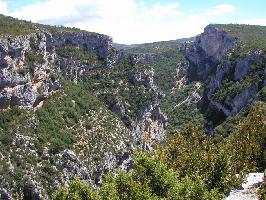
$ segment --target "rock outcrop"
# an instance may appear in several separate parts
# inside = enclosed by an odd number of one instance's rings
[[[69,73],[74,74],[75,79],[77,75],[90,70],[94,67],[94,63],[82,64],[67,60],[61,60],[58,68],[54,63],[56,55],[55,49],[66,46],[71,46],[78,47],[83,50],[95,53],[98,57],[101,60],[105,63],[107,67],[111,67],[115,63],[114,50],[112,46],[112,39],[107,36],[94,33],[80,32],[58,32],[52,33],[45,31],[40,31],[40,32],[29,34],[31,35],[4,38],[0,40],[0,108],[5,109],[11,106],[33,107],[48,96],[48,93],[59,88],[60,84],[57,80],[52,79],[50,75],[54,72],[58,73],[62,70],[65,74]]]
[[[153,80],[154,72],[153,68],[149,68],[151,69],[144,69],[133,75],[130,80],[131,83],[136,86],[140,85],[144,85],[145,87],[150,88],[154,87],[154,82]]]
[[[190,44],[184,45],[181,49],[185,54],[190,63],[190,66],[188,70],[188,79],[191,81],[197,80],[199,81],[206,80],[209,76],[215,72],[217,66],[220,62],[225,53],[237,43],[237,39],[231,36],[225,31],[221,31],[217,28],[211,25],[209,25],[204,29],[204,33],[198,36],[192,46]]]
[[[107,67],[112,67],[115,61],[113,43],[111,37],[105,35],[101,35],[96,33],[78,32],[62,32],[60,33],[56,33],[52,41],[55,47],[70,46],[78,47],[83,50],[88,51],[95,53],[98,57],[99,59],[104,61]]]
[[[158,143],[162,141],[165,137],[165,130],[167,119],[167,118],[161,111],[159,104],[155,104],[153,105],[145,106],[142,110],[137,124],[135,129],[133,131],[133,135],[136,140],[138,142],[142,149],[151,150],[149,151],[153,150],[153,145]]]
[[[263,65],[263,58],[264,52],[260,51],[249,52],[249,53],[240,57],[234,57],[234,52],[239,50],[235,49],[238,44],[238,39],[232,36],[228,33],[215,27],[215,25],[210,25],[205,28],[204,33],[198,36],[193,44],[186,44],[181,48],[188,60],[190,64],[187,75],[190,82],[195,81],[200,81],[205,83],[205,89],[203,98],[199,103],[199,107],[206,117],[206,128],[210,133],[213,129],[213,128],[221,123],[229,116],[233,116],[249,103],[253,101],[260,90],[263,84],[261,80],[255,82],[249,81],[243,81],[248,78],[253,78],[257,76],[262,77],[265,69]],[[225,85],[224,81],[231,81],[232,87],[238,87],[237,92],[235,93],[228,94],[223,101],[219,101],[215,98],[215,94],[220,90],[223,89],[224,91],[229,90]],[[256,69],[254,73],[254,68]]]
[[[51,80],[49,76],[50,71],[52,71],[52,64],[54,60],[55,53],[53,47],[47,50],[46,47],[47,40],[45,34],[41,33],[35,33],[25,36],[19,36],[14,38],[0,39],[0,60],[1,64],[0,71],[0,108],[5,109],[11,106],[33,107],[35,105],[42,99],[47,97],[48,93],[53,89],[55,89],[54,84],[55,80]]]

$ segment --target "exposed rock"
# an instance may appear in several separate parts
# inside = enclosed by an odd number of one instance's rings
[[[92,177],[92,172],[89,171],[84,165],[81,160],[77,157],[75,153],[71,150],[66,149],[62,154],[60,153],[56,155],[56,160],[55,164],[58,168],[59,167],[63,168],[63,172],[66,179],[68,180],[79,177],[80,178],[84,180],[89,179],[89,177]]]
[[[242,188],[237,190],[231,191],[228,197],[226,197],[226,200],[258,200],[258,191],[259,187],[262,183],[264,178],[264,174],[262,173],[251,173],[247,175],[244,183],[242,184]]]
[[[237,81],[244,77],[246,75],[251,71],[252,65],[254,62],[262,64],[261,63],[262,61],[261,52],[255,52],[242,59],[236,61],[236,65],[234,75],[234,79]]]
[[[144,86],[148,88],[152,88],[154,86],[153,82],[153,78],[154,72],[153,68],[149,69],[145,69],[133,75],[130,80],[133,85],[139,85],[143,84]]]
[[[130,62],[131,60],[132,65],[135,65],[143,61],[147,63],[154,62],[155,59],[155,55],[151,54],[130,54],[129,56]]]
[[[95,53],[98,57],[99,59],[104,60],[107,66],[107,67],[111,67],[114,63],[114,57],[113,52],[114,50],[112,45],[113,45],[112,39],[109,36],[92,33],[78,32],[60,32],[62,33],[57,33],[53,35],[54,38],[53,42],[55,47],[70,46],[75,46],[86,51],[90,51]]]
[[[1,199],[4,200],[12,200],[12,197],[5,191],[4,190],[1,194]]]
[[[125,116],[125,109],[123,105],[121,103],[117,102],[112,106],[112,112],[116,113],[119,117],[121,117]]]
[[[122,170],[123,170],[127,171],[131,169],[133,164],[133,160],[130,154],[131,153],[125,152],[120,159],[119,163],[118,164]]]
[[[222,31],[211,25],[210,25],[205,28],[203,33],[196,38],[196,40],[192,46],[189,44],[184,45],[181,49],[186,55],[190,63],[190,66],[188,72],[188,79],[191,81],[198,80],[196,81],[207,80],[208,76],[215,71],[217,66],[221,59],[228,50],[233,47],[237,40],[237,39],[231,36],[226,32]]]
[[[220,30],[213,25],[210,25],[205,28],[203,33],[198,36],[194,44],[186,44],[181,48],[188,60],[190,65],[188,69],[188,78],[190,82],[195,81],[200,81],[205,83],[205,89],[203,97],[199,104],[200,109],[205,115],[206,119],[206,128],[210,133],[214,127],[218,125],[226,119],[226,117],[235,115],[245,106],[251,101],[252,101],[260,89],[262,84],[258,83],[250,85],[232,96],[227,96],[224,102],[217,102],[214,98],[214,93],[222,87],[225,79],[232,81],[239,81],[249,74],[255,66],[261,66],[263,61],[262,51],[258,51],[252,52],[240,58],[232,58],[232,54],[231,51],[237,51],[234,49],[237,39],[231,36],[223,30]],[[256,73],[258,75],[263,73],[263,70],[257,70]]]
[[[61,58],[59,62],[58,63],[59,71],[64,75],[68,77],[74,81],[80,80],[80,77],[91,71],[91,70],[95,68],[96,64],[97,63],[92,62],[86,63],[82,63],[78,61],[71,59]]]
[[[134,137],[140,144],[143,149],[153,150],[152,145],[160,142],[164,139],[165,135],[165,130],[167,118],[161,111],[159,104],[154,104],[156,105],[151,105],[147,106],[142,109],[141,114],[135,129],[133,132]]]
[[[0,42],[0,60],[1,64],[0,73],[0,108],[7,108],[11,106],[33,107],[37,99],[41,99],[47,97],[49,90],[53,90],[49,86],[48,82],[51,82],[47,71],[52,69],[51,63],[53,62],[54,54],[54,48],[48,47],[49,51],[46,50],[47,41],[45,36],[51,36],[48,34],[38,33],[34,33],[26,36],[18,36],[13,38],[1,39]],[[38,61],[34,61],[35,68],[31,70],[28,61],[30,54],[34,54],[34,56],[38,57],[43,60]]]

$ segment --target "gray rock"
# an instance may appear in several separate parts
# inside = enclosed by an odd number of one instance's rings
[[[62,33],[57,33],[53,35],[54,39],[54,46],[56,47],[69,46],[75,46],[87,51],[90,51],[94,53],[99,57],[97,58],[104,60],[108,66],[109,67],[111,67],[110,63],[112,63],[113,57],[112,53],[113,49],[113,44],[112,40],[109,36],[92,33],[78,32],[60,32]]]
[[[136,141],[138,141],[142,149],[153,150],[153,144],[159,143],[160,142],[164,139],[165,135],[165,130],[167,119],[167,118],[161,111],[159,104],[156,104],[152,105],[146,106],[141,110],[141,114],[137,124],[135,128],[132,132],[134,137]]]
[[[0,108],[7,108],[10,106],[33,107],[38,99],[42,99],[48,96],[48,90],[51,91],[57,87],[49,88],[50,77],[47,71],[52,71],[52,64],[54,60],[54,56],[55,52],[53,47],[48,43],[52,41],[51,34],[45,33],[34,33],[24,36],[19,36],[11,38],[0,39],[0,60],[1,64],[0,73]],[[44,62],[36,63],[34,70],[30,71],[29,68],[28,63],[26,63],[26,54],[28,53],[34,54],[37,56],[41,56]]]
[[[263,60],[262,51],[253,52],[239,59],[232,61],[230,50],[236,51],[233,48],[237,41],[238,40],[222,30],[220,30],[213,25],[210,25],[205,28],[203,33],[198,36],[193,44],[185,44],[181,49],[185,54],[189,62],[188,75],[188,79],[190,82],[195,81],[200,81],[205,83],[204,95],[198,105],[200,109],[206,117],[206,128],[211,133],[212,128],[223,122],[228,116],[232,116],[236,114],[251,101],[253,101],[262,84],[254,84],[244,89],[234,96],[228,96],[224,102],[216,102],[213,98],[214,94],[219,88],[223,87],[223,82],[226,78],[231,81],[239,81],[251,72],[253,65],[262,65]],[[264,72],[260,69],[255,73],[258,75]]]
[[[148,88],[152,88],[154,85],[153,80],[154,72],[153,68],[149,68],[151,69],[145,69],[135,74],[130,78],[130,82],[134,85],[136,86],[139,85],[143,84],[144,86]]]
[[[205,28],[203,33],[196,37],[196,40],[192,46],[190,44],[186,44],[180,49],[184,52],[190,63],[188,71],[188,77],[189,81],[206,81],[209,76],[215,71],[217,66],[224,55],[227,51],[235,45],[237,39],[231,36],[226,32],[218,29],[212,25],[210,25]]]
[[[129,54],[129,58],[131,62],[132,65],[135,65],[141,62],[143,62],[150,63],[155,61],[155,55],[151,54]]]
[[[261,65],[262,59],[260,52],[256,52],[254,53],[253,53],[244,58],[237,61],[236,64],[234,75],[234,80],[238,81],[239,80],[249,73],[252,67],[252,64],[255,62]]]
[[[116,113],[119,117],[121,117],[125,116],[125,109],[123,105],[120,103],[119,102],[115,103],[112,107],[112,112]]]

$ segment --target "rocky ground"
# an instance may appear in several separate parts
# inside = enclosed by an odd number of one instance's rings
[[[246,180],[242,185],[240,189],[232,191],[226,199],[227,200],[258,200],[258,189],[261,184],[262,184],[264,176],[264,173],[251,173],[247,175]]]

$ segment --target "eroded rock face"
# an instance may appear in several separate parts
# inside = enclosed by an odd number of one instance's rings
[[[182,51],[185,52],[186,56],[190,62],[190,66],[188,72],[188,79],[191,81],[198,80],[196,81],[206,80],[209,76],[211,74],[215,71],[216,66],[217,66],[227,50],[234,46],[237,41],[237,39],[231,36],[227,33],[225,31],[221,31],[215,27],[210,25],[204,29],[204,33],[197,37],[196,40],[192,46],[186,45],[183,46]]]
[[[154,62],[156,58],[155,55],[151,54],[131,54],[130,56],[129,54],[129,58],[130,60],[132,65],[135,65],[141,62],[148,62],[146,63]]]
[[[104,61],[105,61],[107,67],[112,67],[112,66],[115,62],[113,51],[114,52],[112,39],[108,36],[97,34],[92,33],[74,32],[62,32],[64,33],[56,34],[54,36],[53,43],[55,47],[70,46],[75,46],[86,51],[90,51],[94,53],[98,56],[98,58]]]
[[[150,105],[145,107],[142,109],[141,114],[135,129],[133,132],[134,137],[139,143],[142,148],[142,149],[153,150],[153,149],[152,145],[161,142],[165,137],[165,130],[167,119],[167,118],[161,111],[159,104],[153,104],[155,105]]]
[[[11,106],[33,107],[37,103],[38,99],[42,99],[48,95],[48,91],[51,90],[49,82],[54,82],[50,80],[48,70],[51,70],[55,52],[53,48],[46,49],[47,44],[46,35],[48,34],[39,33],[36,33],[25,36],[19,36],[14,38],[0,39],[0,61],[1,65],[0,70],[0,108],[5,109]],[[39,59],[34,61],[33,55]]]
[[[143,62],[152,62],[154,57],[150,55],[124,55],[114,52],[111,38],[97,34],[72,32],[74,33],[50,33],[46,31],[41,31],[38,33],[6,39],[0,39],[0,109],[4,109],[15,106],[38,109],[49,95],[52,92],[60,88],[61,84],[54,74],[62,74],[76,83],[80,76],[95,68],[97,64],[92,61],[85,63],[78,60],[67,58],[63,58],[57,59],[56,49],[70,45],[97,54],[95,62],[105,63],[107,67],[111,67],[119,58],[126,58],[132,65],[138,65],[142,66]],[[122,123],[115,130],[119,133],[116,135],[107,136],[111,138],[102,138],[113,142],[108,150],[103,150],[101,145],[106,147],[107,143],[96,144],[92,147],[88,147],[91,153],[90,157],[79,152],[82,141],[82,135],[96,133],[106,127],[102,127],[100,122],[94,130],[85,130],[81,124],[81,130],[87,133],[79,133],[81,136],[74,145],[72,149],[66,149],[58,153],[51,153],[49,150],[49,145],[44,147],[43,152],[37,152],[35,145],[37,138],[25,136],[27,133],[16,134],[11,146],[22,161],[26,157],[34,162],[29,164],[30,168],[23,170],[23,182],[28,181],[29,183],[23,192],[26,197],[30,199],[49,199],[47,192],[49,188],[57,189],[61,186],[67,186],[68,180],[75,178],[79,178],[87,182],[95,182],[100,183],[102,175],[116,167],[120,167],[124,170],[129,170],[132,165],[132,158],[129,151],[135,148],[135,142],[139,141],[145,149],[152,149],[152,145],[163,140],[165,132],[166,118],[160,110],[159,104],[153,104],[142,109],[137,125],[138,127],[135,132],[135,126],[124,127]],[[153,90],[155,86],[153,82],[153,69],[144,64],[132,78],[131,83],[136,86],[144,87],[148,90]],[[16,182],[12,185],[3,185],[9,181],[2,179],[0,174],[0,193],[2,197],[8,199],[10,193],[14,198],[21,194],[14,193],[14,188],[18,187]],[[126,117],[126,107],[118,100],[109,108],[121,118]],[[43,184],[41,176],[44,169],[54,173],[49,181],[50,186]],[[7,164],[11,173],[16,173],[16,165],[11,161]],[[34,121],[32,129],[38,127],[38,121]],[[101,153],[97,159],[93,159],[96,153]],[[132,129],[136,137],[134,141],[131,133]],[[3,160],[7,159],[11,155],[4,155]],[[85,136],[84,143],[90,143]],[[123,127],[124,132],[118,132]],[[35,68],[30,68],[33,63]],[[112,123],[117,124],[118,120]],[[5,188],[7,192],[2,191]],[[91,115],[95,116],[96,112]]]
[[[209,25],[204,29],[204,33],[199,36],[201,37],[197,37],[196,42],[197,49],[201,49],[205,52],[206,56],[211,57],[215,60],[213,61],[219,61],[222,57],[226,51],[234,45],[237,39],[231,36],[227,33],[227,32],[219,30],[219,29],[211,25]]]
[[[9,38],[0,39],[0,109],[6,109],[14,105],[25,107],[33,107],[38,104],[39,101],[47,97],[50,92],[59,88],[60,84],[58,81],[50,78],[51,72],[61,73],[68,75],[76,81],[77,81],[77,76],[89,71],[94,67],[94,63],[83,64],[67,59],[61,59],[59,65],[56,66],[54,62],[56,55],[55,50],[57,47],[70,46],[75,46],[87,51],[95,53],[99,59],[104,61],[107,67],[111,67],[116,61],[115,53],[112,44],[112,40],[110,37],[98,34],[81,32],[64,32],[52,34],[46,31],[42,32],[34,33],[24,36],[20,36]]]
[[[190,64],[188,71],[188,78],[190,82],[195,81],[200,81],[205,83],[205,89],[203,97],[199,103],[199,107],[206,117],[206,126],[208,131],[211,132],[214,127],[218,125],[229,116],[233,116],[249,103],[253,101],[261,88],[263,83],[255,83],[243,88],[243,89],[236,94],[229,94],[232,96],[227,96],[224,102],[218,102],[214,97],[215,92],[224,86],[224,80],[236,81],[234,82],[241,81],[253,71],[254,71],[254,66],[263,66],[263,52],[259,51],[251,52],[240,58],[236,58],[232,57],[232,51],[235,51],[234,48],[237,43],[237,39],[231,36],[223,30],[220,30],[212,25],[210,25],[205,28],[204,33],[198,36],[195,43],[191,45],[184,45],[182,49]],[[263,74],[263,67],[260,67],[252,76]]]
[[[234,75],[234,80],[238,81],[239,80],[249,73],[251,71],[253,63],[257,63],[262,64],[262,52],[257,51],[257,52],[252,53],[246,57],[242,59],[238,59],[236,62],[236,65]]]
[[[145,87],[149,88],[152,88],[154,86],[153,75],[154,77],[154,72],[153,68],[149,68],[151,69],[144,69],[133,75],[130,80],[132,84],[136,86],[138,85],[142,85],[142,83]]]

